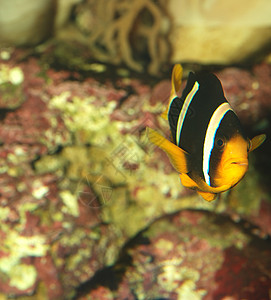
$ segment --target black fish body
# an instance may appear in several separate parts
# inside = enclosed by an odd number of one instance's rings
[[[149,139],[167,153],[175,169],[180,173],[180,177],[183,185],[189,188],[195,189],[205,200],[210,201],[214,200],[217,194],[227,190],[238,183],[246,173],[248,166],[248,153],[258,147],[265,140],[265,135],[261,135],[256,137],[250,141],[244,133],[239,120],[225,97],[221,83],[215,75],[210,73],[190,73],[187,82],[186,86],[180,99],[175,92],[180,88],[182,70],[180,65],[175,65],[172,75],[172,88],[170,100],[166,112],[162,114],[164,118],[168,119],[172,137],[172,142],[167,140],[151,129],[149,129]]]

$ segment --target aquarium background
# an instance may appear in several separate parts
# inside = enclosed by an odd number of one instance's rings
[[[271,299],[271,145],[270,140],[271,88],[271,5],[269,0],[234,1],[160,0],[0,0],[0,299],[51,299],[100,299],[261,300]],[[214,72],[222,82],[226,97],[238,115],[249,137],[265,133],[267,138],[263,145],[250,155],[249,171],[238,185],[213,202],[208,203],[194,192],[182,187],[178,175],[163,152],[148,141],[144,128],[151,127],[169,137],[169,124],[159,116],[166,108],[171,87],[170,78],[174,63],[181,63],[184,69],[184,86],[189,71],[208,70]]]

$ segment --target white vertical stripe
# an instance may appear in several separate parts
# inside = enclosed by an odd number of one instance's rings
[[[193,99],[194,95],[195,95],[199,88],[199,83],[196,81],[192,89],[188,95],[187,96],[185,100],[180,114],[178,120],[176,134],[176,142],[177,146],[179,145],[180,137],[180,135],[184,121],[186,114],[190,104]]]
[[[228,103],[224,102],[217,108],[210,119],[206,133],[204,144],[203,155],[203,172],[206,184],[207,183],[210,187],[210,177],[208,173],[209,173],[210,160],[211,153],[214,146],[214,143],[216,132],[223,118],[228,111],[232,109]]]

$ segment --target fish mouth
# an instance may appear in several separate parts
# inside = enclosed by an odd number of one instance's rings
[[[248,161],[246,160],[235,160],[237,161],[232,161],[230,164],[242,166],[248,166]]]
[[[245,157],[233,157],[229,158],[229,159],[225,161],[224,165],[226,168],[232,166],[239,166],[248,167],[248,159]]]

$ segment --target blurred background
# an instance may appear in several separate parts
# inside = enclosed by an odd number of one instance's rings
[[[271,2],[267,0],[222,0],[20,0],[0,0],[0,299],[155,299],[208,300],[271,299],[271,190],[270,127],[271,105]],[[171,71],[174,63],[181,63],[184,69],[184,86],[189,71],[208,70],[214,72],[222,82],[226,97],[236,112],[249,137],[263,133],[267,134],[267,139],[262,146],[250,155],[249,171],[241,182],[214,202],[207,203],[194,192],[183,187],[164,153],[149,143],[145,133],[145,127],[152,127],[169,137],[169,125],[159,116],[166,108],[171,87]]]

